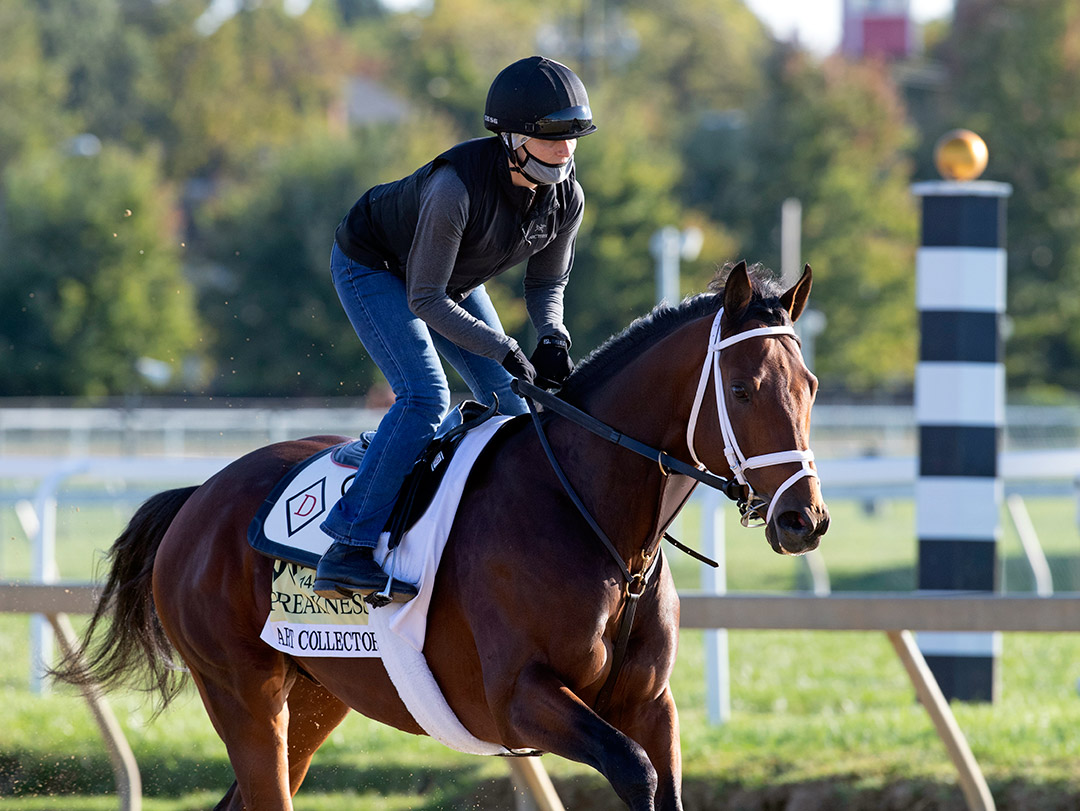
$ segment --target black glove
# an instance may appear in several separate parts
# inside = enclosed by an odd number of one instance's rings
[[[533,365],[526,357],[519,347],[506,355],[501,364],[509,373],[515,377],[531,384],[535,381],[537,372]]]
[[[568,353],[569,346],[567,340],[559,334],[544,336],[539,342],[530,359],[536,370],[537,377],[545,387],[550,388],[561,386],[574,369],[574,365]]]

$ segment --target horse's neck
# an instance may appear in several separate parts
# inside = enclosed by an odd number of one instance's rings
[[[708,330],[695,323],[681,327],[655,344],[584,399],[584,410],[628,437],[687,460],[685,433],[693,396],[708,340]],[[583,488],[582,498],[628,561],[640,560],[643,547],[656,544],[658,536],[684,502],[694,483],[685,477],[667,475],[656,462],[560,421],[559,440],[574,447],[570,452],[578,458],[576,482]]]
[[[690,460],[686,440],[686,428],[707,350],[713,316],[709,315],[680,326],[640,353],[638,357],[600,386],[585,399],[585,408],[589,413],[627,435],[683,459]]]

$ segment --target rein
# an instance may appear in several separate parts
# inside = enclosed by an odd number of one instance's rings
[[[676,458],[665,452],[629,437],[545,390],[523,380],[517,378],[510,387],[526,400],[527,404],[538,403],[546,410],[557,414],[598,436],[614,444],[627,449],[658,463],[662,469],[690,477],[721,492],[733,501],[738,501],[743,495],[743,485],[734,480],[725,479],[710,472],[702,466],[696,467]]]
[[[573,488],[554,455],[536,408],[536,403],[613,444],[657,462],[665,476],[671,471],[689,477],[721,492],[738,505],[743,526],[749,526],[753,516],[764,523],[771,520],[773,508],[779,496],[801,478],[819,475],[809,466],[815,457],[809,449],[777,452],[747,458],[739,447],[726,405],[719,356],[723,349],[750,338],[789,335],[798,338],[792,326],[759,327],[721,340],[721,323],[724,310],[721,306],[714,319],[707,350],[687,427],[687,443],[694,466],[628,436],[533,384],[520,379],[512,380],[511,389],[525,399],[541,445],[560,483],[574,505],[618,565],[624,578],[627,601],[613,649],[611,669],[596,699],[594,710],[600,715],[607,708],[626,654],[638,602],[662,558],[659,548],[652,559],[647,554],[643,571],[633,575],[611,540],[595,520]],[[726,459],[735,479],[725,479],[707,470],[696,454],[693,440],[710,373],[714,378],[714,388]],[[745,470],[793,462],[800,463],[800,470],[786,480],[768,500],[757,495],[745,478]],[[715,567],[716,563],[693,551],[664,532],[662,536],[682,550]],[[767,511],[763,519],[760,512],[764,507]]]

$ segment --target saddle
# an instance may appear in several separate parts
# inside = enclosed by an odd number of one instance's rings
[[[347,490],[374,436],[370,430],[352,441],[326,449],[298,463],[285,474],[258,510],[248,529],[248,542],[255,550],[274,558],[314,569],[331,540],[319,527],[319,520]],[[488,421],[497,412],[497,401],[489,408],[472,401],[465,401],[450,412],[437,431],[432,441],[416,461],[399,491],[394,509],[384,530],[392,536],[393,549],[424,513],[433,500],[443,480],[456,451],[467,433]]]
[[[464,401],[450,412],[427,447],[417,459],[399,491],[393,510],[383,531],[389,533],[388,549],[394,549],[400,542],[402,537],[416,522],[429,506],[439,487],[457,448],[467,432],[482,424],[496,414],[498,407],[498,400],[496,396],[493,403],[489,408],[475,401]],[[366,443],[357,461],[357,467],[367,447]],[[347,444],[341,450],[343,457],[347,452]]]

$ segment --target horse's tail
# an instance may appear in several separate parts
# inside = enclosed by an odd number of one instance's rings
[[[47,672],[56,679],[82,687],[96,686],[108,691],[129,683],[147,692],[160,694],[161,702],[157,711],[162,711],[180,690],[184,674],[174,664],[175,653],[156,614],[151,591],[153,564],[162,539],[180,509],[197,488],[193,486],[161,492],[147,499],[135,513],[108,553],[109,574],[99,601],[80,644]]]

